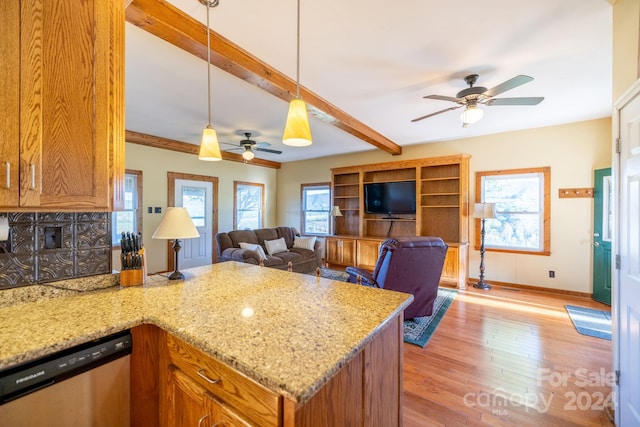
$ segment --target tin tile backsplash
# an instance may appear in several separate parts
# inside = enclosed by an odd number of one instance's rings
[[[111,214],[102,212],[80,212],[78,213],[8,213],[10,232],[9,241],[0,243],[0,289],[5,289],[66,279],[111,273]]]

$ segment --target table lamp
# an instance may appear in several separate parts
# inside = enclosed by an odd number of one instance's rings
[[[340,210],[339,206],[333,206],[331,211],[330,214],[333,219],[333,235],[335,235],[337,234],[336,225],[336,217],[341,216],[343,216]]]
[[[184,274],[179,271],[178,266],[178,252],[181,250],[180,239],[193,238],[198,238],[200,236],[186,208],[182,207],[168,207],[156,230],[151,237],[154,239],[161,239],[174,240],[173,248],[174,250],[174,271],[169,277],[170,280],[184,279]]]
[[[481,230],[480,234],[481,238],[480,251],[480,274],[479,281],[473,285],[476,289],[488,290],[492,287],[484,281],[484,274],[485,268],[484,264],[485,244],[485,220],[487,219],[496,218],[495,203],[475,203],[474,208],[473,217],[481,219]]]

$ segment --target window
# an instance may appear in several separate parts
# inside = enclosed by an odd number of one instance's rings
[[[264,184],[246,182],[234,181],[234,229],[253,229],[262,228],[264,221]]]
[[[112,246],[120,246],[121,232],[128,232],[137,233],[142,231],[142,171],[134,170],[125,170],[125,176],[124,199],[124,211],[113,212],[112,219]]]
[[[330,183],[317,183],[315,184],[301,184],[301,226],[302,234],[313,234],[324,235],[329,234],[330,226]]]
[[[496,218],[485,220],[485,248],[488,250],[546,255],[550,255],[550,167],[534,168],[502,171],[476,172],[476,202],[496,203]],[[476,219],[476,248],[479,248],[480,236],[480,220]]]

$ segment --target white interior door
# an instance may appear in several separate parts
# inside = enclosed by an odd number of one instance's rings
[[[188,211],[200,235],[200,238],[186,239],[182,242],[182,248],[178,255],[178,263],[181,269],[183,269],[211,264],[212,258],[213,192],[213,186],[212,182],[175,179],[175,206],[181,207],[185,207]]]
[[[617,208],[618,228],[616,249],[619,256],[619,267],[613,269],[614,279],[614,315],[617,319],[616,328],[614,332],[614,364],[619,372],[619,382],[617,390],[616,426],[640,426],[640,80],[623,97],[616,106],[617,112],[614,116],[614,127],[619,137],[620,146],[616,173],[618,188],[618,199]]]

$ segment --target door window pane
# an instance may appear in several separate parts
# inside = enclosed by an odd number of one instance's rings
[[[194,187],[182,186],[182,206],[186,208],[190,215],[195,226],[198,227],[204,227],[206,223],[206,189],[199,187]]]

